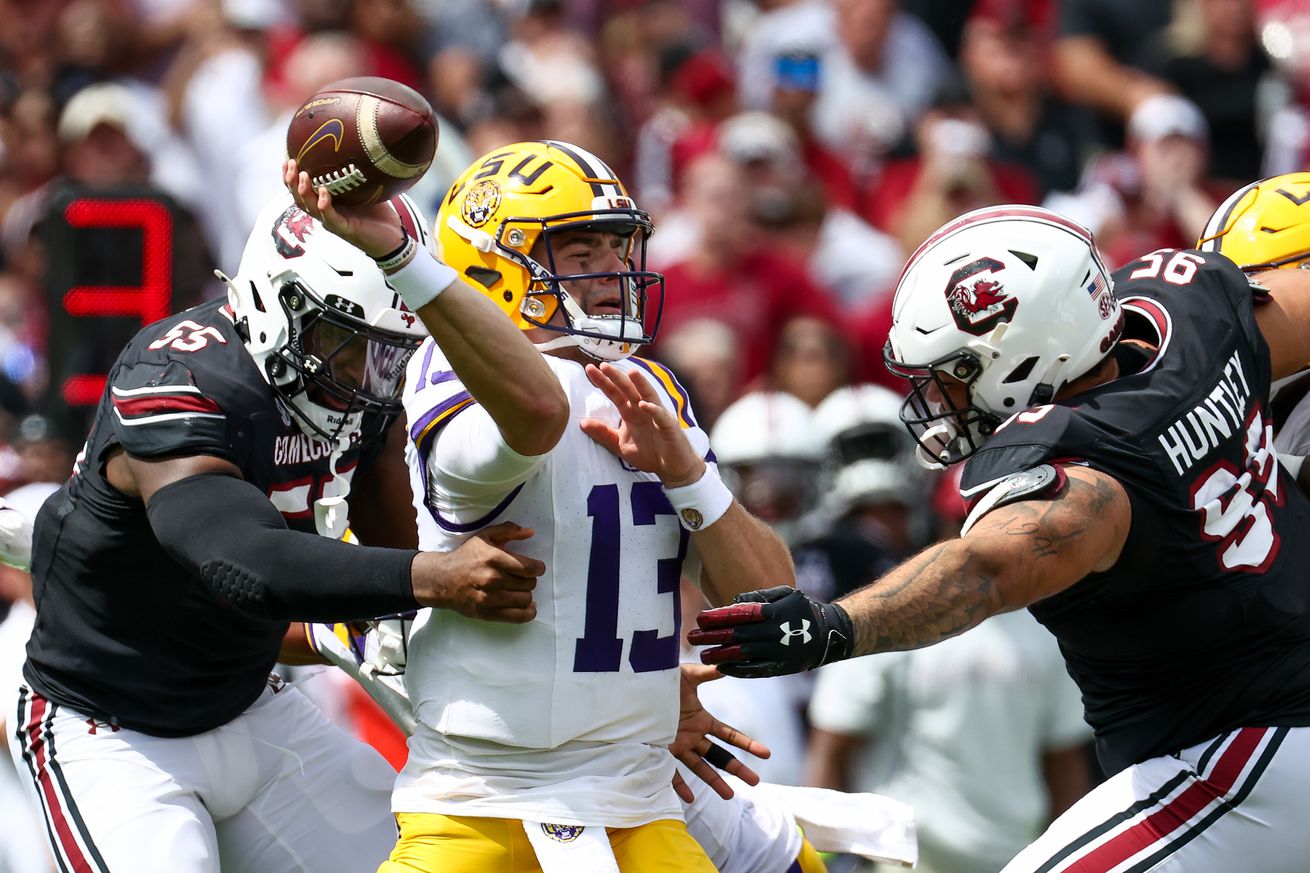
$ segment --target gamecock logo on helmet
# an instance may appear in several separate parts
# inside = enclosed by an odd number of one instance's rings
[[[314,222],[311,217],[296,206],[287,208],[279,217],[272,231],[272,237],[278,252],[284,258],[294,258],[303,255],[305,250],[301,244],[305,241],[307,235],[313,228]]]
[[[985,257],[976,260],[956,270],[950,278],[946,291],[947,302],[957,326],[963,331],[979,336],[986,334],[1002,322],[1009,322],[1013,317],[1018,301],[1007,293],[1001,282],[991,275],[1004,269],[1004,264],[992,258]]]
[[[479,227],[487,222],[499,207],[501,199],[501,192],[498,184],[490,180],[483,180],[468,191],[463,203],[462,212],[465,222],[472,227]]]

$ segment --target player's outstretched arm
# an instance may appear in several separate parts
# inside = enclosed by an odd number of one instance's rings
[[[1111,476],[1085,467],[1066,466],[1067,484],[1050,499],[1031,499],[997,507],[980,518],[964,537],[939,543],[915,555],[869,585],[832,604],[814,602],[800,592],[772,589],[738,598],[739,604],[703,612],[688,639],[692,644],[716,646],[701,654],[703,662],[717,664],[728,675],[758,676],[797,672],[841,658],[928,646],[968,630],[993,614],[1021,608],[1063,590],[1090,573],[1109,569],[1118,558],[1128,534],[1132,513],[1126,492]]]
[[[568,419],[568,404],[561,385],[537,349],[494,303],[479,293],[418,245],[406,254],[410,243],[395,210],[387,203],[363,207],[335,207],[326,187],[314,192],[307,173],[298,172],[295,161],[285,163],[284,181],[301,207],[325,227],[380,262],[392,287],[419,316],[470,394],[488,411],[509,447],[522,455],[535,456],[549,451],[558,441]]]
[[[684,526],[689,529],[703,566],[702,588],[711,604],[719,605],[729,602],[733,595],[766,584],[795,586],[795,573],[788,548],[770,528],[747,512],[731,495],[689,441],[675,416],[661,403],[653,385],[638,372],[625,370],[611,364],[587,365],[588,378],[617,406],[622,422],[616,429],[597,419],[583,419],[580,427],[593,439],[634,468],[658,475]]]
[[[172,559],[195,574],[225,605],[247,614],[277,620],[340,621],[407,611],[423,606],[452,609],[472,618],[522,623],[536,616],[531,593],[545,565],[504,548],[509,542],[531,536],[532,531],[507,523],[489,528],[449,553],[362,547],[287,528],[284,520],[262,492],[241,478],[239,469],[224,459],[201,455],[142,460],[119,450],[107,463],[108,480],[123,493],[142,497],[155,537]]]

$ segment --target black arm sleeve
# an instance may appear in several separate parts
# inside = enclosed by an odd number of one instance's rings
[[[251,616],[277,620],[330,622],[365,618],[419,609],[411,588],[411,565],[417,551],[362,547],[287,528],[282,516],[259,490],[244,480],[218,473],[188,477],[157,490],[147,506],[148,519],[161,546],[176,561],[197,576],[226,605]]]

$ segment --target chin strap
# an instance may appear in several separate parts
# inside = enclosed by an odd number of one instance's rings
[[[338,474],[338,465],[343,455],[350,447],[349,437],[339,437],[336,441],[329,459],[330,478],[325,482],[323,496],[314,502],[314,514],[315,526],[319,535],[339,540],[345,538],[349,525],[349,505],[347,499],[350,489],[350,479]]]

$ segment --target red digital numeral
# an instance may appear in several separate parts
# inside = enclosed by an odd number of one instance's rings
[[[82,229],[105,228],[140,228],[143,232],[141,282],[139,286],[77,286],[68,291],[63,300],[64,309],[74,317],[138,317],[144,326],[171,313],[173,264],[173,218],[167,207],[159,202],[142,199],[112,200],[79,199],[69,203],[64,212],[65,219],[70,227]],[[102,393],[106,379],[103,374],[77,374],[66,379],[60,388],[64,401],[74,406],[95,404]]]

